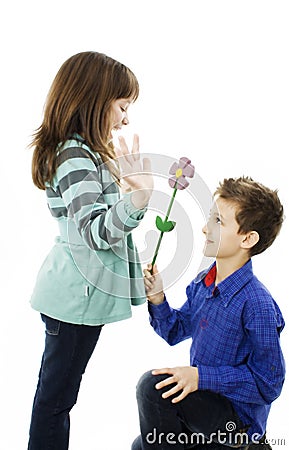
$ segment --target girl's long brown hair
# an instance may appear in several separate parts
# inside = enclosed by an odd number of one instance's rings
[[[56,170],[56,162],[58,145],[71,138],[75,132],[82,136],[89,147],[100,154],[103,161],[109,165],[110,169],[118,181],[119,175],[115,165],[109,164],[115,157],[113,145],[109,140],[111,128],[110,107],[113,101],[120,98],[130,98],[133,102],[138,97],[139,91],[138,81],[132,71],[119,62],[101,53],[95,52],[82,52],[71,57],[62,65],[55,78],[48,94],[45,106],[43,122],[34,134],[31,145],[34,149],[32,161],[32,178],[35,185],[40,189],[45,189],[45,182],[51,182]]]

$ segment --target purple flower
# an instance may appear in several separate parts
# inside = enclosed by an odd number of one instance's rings
[[[169,178],[169,185],[174,189],[168,208],[165,219],[163,220],[157,215],[156,222],[156,226],[161,232],[154,254],[152,261],[151,268],[151,275],[153,272],[153,267],[155,264],[156,260],[164,233],[172,231],[176,227],[176,222],[170,221],[168,219],[176,196],[177,190],[182,190],[188,187],[189,183],[186,179],[186,177],[193,178],[195,171],[195,167],[191,163],[189,159],[185,157],[181,157],[178,164],[174,162],[170,169],[169,174],[174,176]]]
[[[180,158],[178,165],[176,162],[172,165],[170,169],[169,174],[174,176],[169,178],[169,183],[170,187],[182,190],[188,187],[189,183],[186,179],[186,177],[192,178],[194,175],[195,171],[195,167],[191,164],[191,160],[185,157]]]

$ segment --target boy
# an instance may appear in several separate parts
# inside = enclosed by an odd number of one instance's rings
[[[271,448],[266,442],[264,435],[271,403],[280,395],[284,379],[285,367],[279,340],[280,333],[284,326],[284,321],[278,306],[268,291],[253,274],[251,257],[264,251],[272,244],[279,232],[283,221],[283,208],[276,192],[271,190],[247,177],[225,179],[215,191],[215,202],[206,225],[202,230],[206,238],[204,255],[217,258],[210,268],[199,274],[186,289],[187,301],[180,309],[171,309],[163,292],[162,280],[155,266],[152,276],[149,267],[144,272],[151,324],[157,333],[172,346],[185,339],[192,338],[190,354],[190,366],[158,369],[144,374],[138,383],[137,394],[141,433],[132,446],[132,450],[161,449],[218,449],[239,448],[246,449]]]

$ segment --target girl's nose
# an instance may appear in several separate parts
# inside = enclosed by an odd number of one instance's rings
[[[124,125],[128,125],[129,123],[129,121],[127,113],[125,113],[123,118],[122,121],[123,126]]]
[[[207,223],[203,226],[202,231],[204,234],[207,234],[208,230],[207,225]]]

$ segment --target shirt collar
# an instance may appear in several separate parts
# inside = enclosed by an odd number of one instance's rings
[[[220,294],[220,298],[226,307],[230,301],[238,291],[244,287],[253,276],[252,263],[251,259],[247,262],[243,266],[221,282],[215,288],[216,268],[216,261],[206,270],[205,270],[198,275],[195,280],[195,283],[198,283],[202,281],[204,285],[208,290],[207,298],[211,298],[216,297]]]

